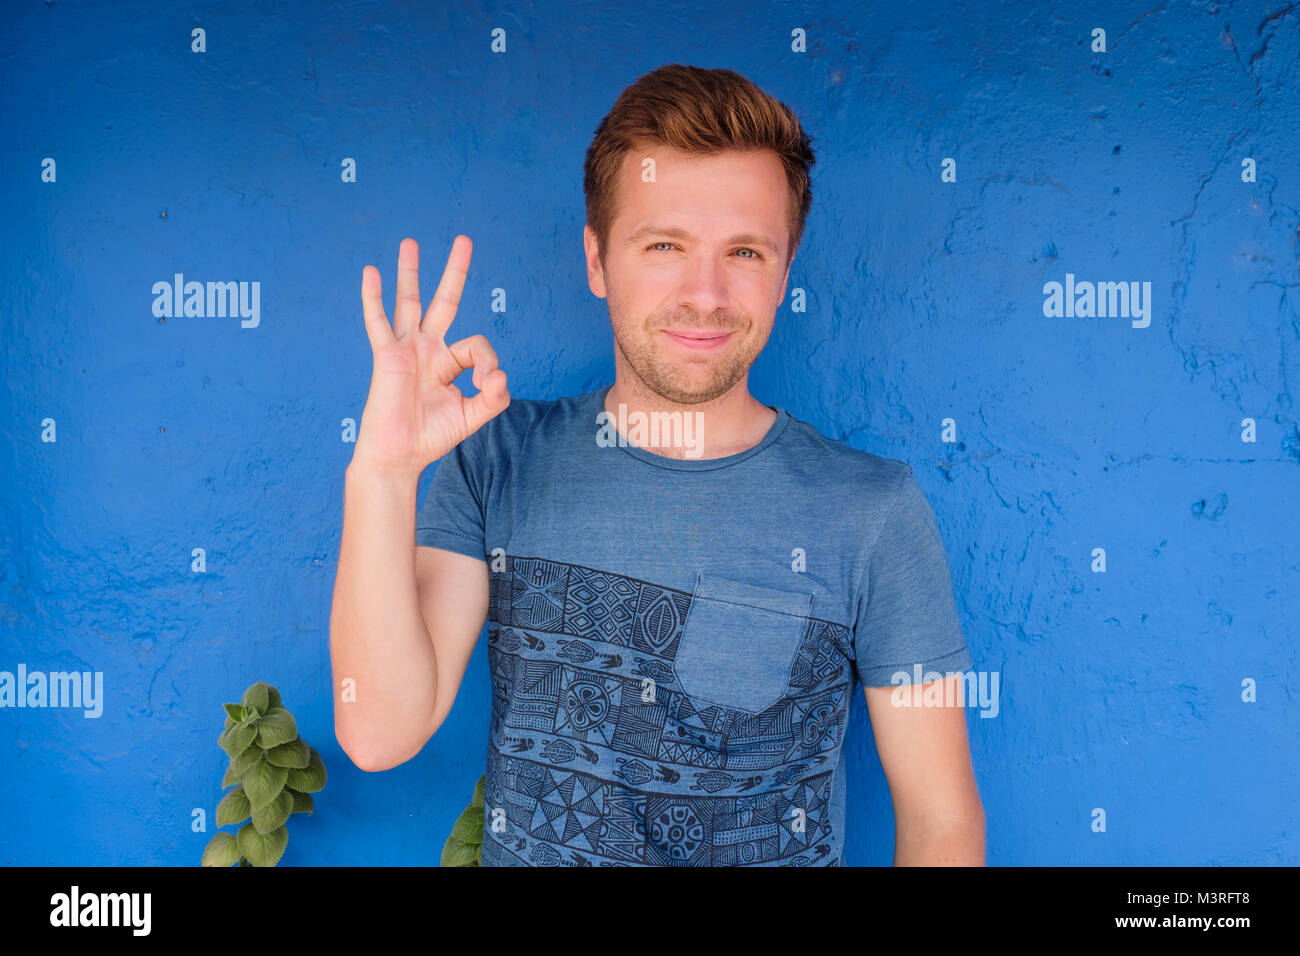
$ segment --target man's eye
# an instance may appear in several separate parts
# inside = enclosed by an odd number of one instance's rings
[[[741,247],[737,252],[744,251],[753,254],[749,256],[742,256],[742,258],[760,259],[763,257],[757,251],[749,247]],[[659,246],[675,247],[675,244],[666,241],[662,241],[651,244],[648,248],[653,249]]]

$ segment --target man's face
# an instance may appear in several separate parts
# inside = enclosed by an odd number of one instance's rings
[[[650,390],[670,402],[683,405],[704,403],[724,394],[744,378],[768,339],[788,278],[788,186],[780,160],[773,151],[728,151],[709,157],[697,157],[661,146],[630,150],[624,158],[618,189],[618,214],[612,225],[603,270],[598,255],[596,238],[589,226],[583,230],[590,287],[595,295],[607,299],[618,353],[615,359]],[[643,160],[654,159],[655,182],[642,182]]]

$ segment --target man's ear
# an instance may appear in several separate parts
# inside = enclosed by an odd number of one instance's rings
[[[594,232],[589,225],[584,225],[584,247],[587,265],[587,271],[589,286],[594,295],[600,298],[606,298],[606,289],[603,271],[600,264],[598,242]]]

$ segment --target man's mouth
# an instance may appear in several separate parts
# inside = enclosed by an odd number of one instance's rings
[[[682,330],[678,331],[662,330],[669,339],[685,348],[693,350],[705,350],[718,348],[729,340],[735,332],[700,330]]]

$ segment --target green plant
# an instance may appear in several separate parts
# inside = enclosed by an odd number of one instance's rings
[[[457,866],[480,866],[485,815],[484,806],[485,775],[480,777],[476,784],[472,799],[455,823],[443,849],[440,863],[442,867]]]
[[[283,707],[278,689],[260,681],[247,688],[239,705],[224,703],[227,716],[218,744],[232,758],[220,785],[224,788],[235,785],[216,806],[216,825],[238,824],[248,820],[235,834],[227,831],[217,832],[204,849],[201,866],[275,866],[282,857],[288,841],[287,819],[294,813],[312,813],[315,804],[310,794],[324,789],[327,773],[321,756],[300,737],[292,714]]]

